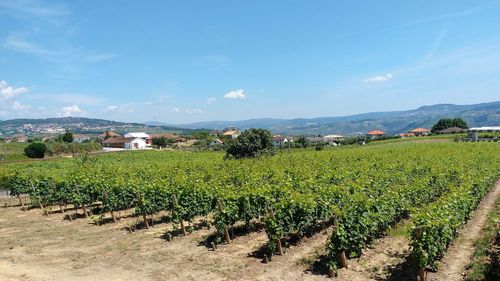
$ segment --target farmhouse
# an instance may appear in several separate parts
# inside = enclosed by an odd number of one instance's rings
[[[371,130],[373,131],[369,131],[366,135],[372,139],[376,139],[386,134],[384,131],[380,130]]]
[[[485,141],[498,139],[498,135],[495,136],[495,132],[496,133],[500,132],[500,126],[489,126],[485,127],[477,127],[471,128],[469,129],[471,141]],[[479,133],[492,133],[491,136],[483,137],[480,138]]]
[[[101,143],[104,148],[111,148],[132,149],[145,149],[146,147],[146,142],[144,139],[140,138],[136,138],[130,137],[132,138],[122,137],[116,137],[112,138],[109,138],[105,140]]]
[[[81,143],[87,140],[90,140],[91,136],[89,135],[77,134],[73,134],[73,142],[77,143]]]
[[[414,136],[418,136],[427,135],[429,134],[430,130],[425,128],[416,128],[408,132],[410,133],[414,135]]]
[[[224,132],[223,135],[226,136],[230,137],[231,139],[235,139],[241,134],[240,131],[236,130],[231,130]]]
[[[276,135],[274,136],[273,137],[273,146],[278,147],[282,147],[288,143],[290,141],[287,138],[280,135]]]
[[[138,138],[143,139],[146,143],[147,145],[151,145],[152,143],[152,137],[144,132],[131,132],[133,133],[128,133],[123,136],[126,138]]]
[[[23,143],[27,141],[27,139],[26,135],[22,134],[19,134],[15,135],[13,139],[17,142],[19,143]]]
[[[332,135],[327,135],[323,137],[323,141],[331,145],[336,145],[340,143],[343,139],[343,137],[342,135],[338,135],[330,134]]]

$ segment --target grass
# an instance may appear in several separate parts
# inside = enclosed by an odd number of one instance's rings
[[[483,233],[480,239],[475,242],[475,251],[470,263],[468,264],[467,269],[468,271],[465,280],[468,281],[491,280],[500,280],[499,248],[498,241],[498,237],[500,234],[500,198],[496,198],[495,207],[488,216],[486,224],[483,229]]]
[[[25,143],[0,143],[0,159],[4,159],[0,161],[11,161],[28,159],[28,157],[24,155],[24,148],[29,144]]]

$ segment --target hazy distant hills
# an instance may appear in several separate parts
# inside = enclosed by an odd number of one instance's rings
[[[59,118],[31,119],[15,119],[0,121],[0,127],[15,127],[24,125],[28,124],[35,125],[46,125],[51,124],[64,126],[65,125],[82,124],[88,126],[96,127],[101,126],[114,126],[112,125],[120,126],[128,124],[129,125],[143,125],[138,123],[127,123],[107,120],[101,119],[96,119],[80,117],[61,117]]]
[[[467,105],[441,104],[427,106],[423,106],[417,109],[405,111],[379,112],[366,113],[348,116],[336,117],[303,118],[291,119],[276,119],[270,118],[243,120],[244,121],[213,121],[179,125],[179,127],[188,128],[208,128],[221,129],[230,126],[235,126],[242,129],[256,127],[260,127],[269,129],[275,133],[297,135],[314,135],[319,134],[323,135],[332,133],[349,135],[359,133],[365,133],[370,130],[375,129],[380,129],[392,134],[404,132],[408,131],[416,127],[422,127],[429,128],[441,118],[448,117],[461,117],[465,119],[470,126],[500,125],[500,101],[495,102]]]
[[[254,128],[267,128],[276,134],[299,135],[313,135],[340,134],[349,135],[368,132],[373,129],[381,129],[390,134],[405,132],[417,127],[429,128],[441,118],[448,117],[463,117],[470,126],[500,125],[500,101],[487,103],[468,105],[440,104],[428,106],[423,106],[417,109],[405,111],[379,112],[366,113],[348,116],[334,117],[305,118],[289,119],[276,119],[272,118],[252,119],[240,121],[211,121],[187,124],[174,125],[154,121],[141,123],[129,123],[79,117],[71,117],[36,119],[17,119],[0,121],[0,132],[11,133],[18,131],[23,125],[31,124],[35,133],[39,128],[55,126],[79,132],[98,132],[107,129],[117,129],[121,131],[127,131],[136,130],[153,132],[158,131],[175,131],[181,133],[190,133],[194,129],[222,129],[229,126],[235,126],[241,129]]]

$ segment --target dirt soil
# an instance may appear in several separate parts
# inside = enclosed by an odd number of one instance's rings
[[[208,236],[214,233],[215,228],[210,229],[204,228],[196,230],[186,237],[176,235],[171,243],[162,237],[167,230],[173,230],[170,223],[160,223],[149,229],[142,229],[129,233],[126,226],[135,224],[136,218],[131,217],[125,218],[117,223],[107,223],[98,227],[90,218],[81,218],[72,221],[64,220],[61,213],[50,214],[47,218],[39,209],[23,211],[18,207],[0,208],[0,280],[185,280],[295,280],[329,280],[327,276],[310,272],[310,262],[324,251],[328,234],[319,233],[310,238],[303,238],[299,245],[288,247],[284,256],[276,256],[267,264],[262,263],[262,259],[251,255],[267,242],[265,231],[255,232],[237,237],[230,245],[220,245],[215,252],[203,243]]]

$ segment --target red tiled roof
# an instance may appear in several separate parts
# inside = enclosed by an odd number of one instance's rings
[[[98,136],[103,138],[108,136],[111,137],[121,137],[121,135],[113,131],[106,131],[108,132],[104,132]]]
[[[378,130],[374,130],[370,131],[366,134],[371,135],[384,135],[385,133],[384,131]]]
[[[429,130],[425,128],[416,128],[412,130],[409,132],[416,133],[425,133],[429,132]]]

